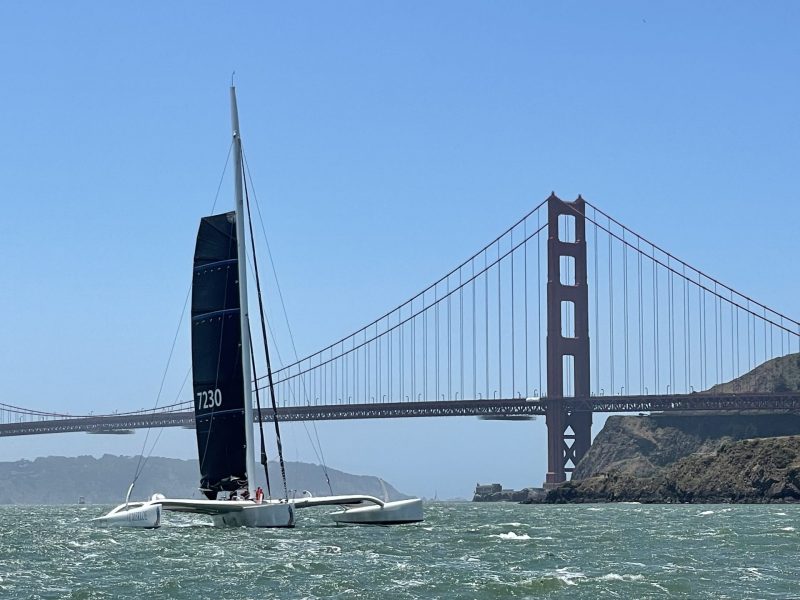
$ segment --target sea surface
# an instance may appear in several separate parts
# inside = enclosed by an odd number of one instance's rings
[[[156,531],[93,528],[88,519],[103,513],[106,506],[0,506],[0,598],[188,598],[226,598],[238,600],[262,598],[709,598],[800,598],[800,505],[735,506],[723,505],[597,505],[529,506],[506,504],[428,503],[424,524],[388,527],[332,527],[325,508],[298,510],[298,526],[291,530],[216,529],[199,517],[166,514],[167,523]]]

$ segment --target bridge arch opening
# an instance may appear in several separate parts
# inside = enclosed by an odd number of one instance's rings
[[[560,262],[561,262],[559,271],[561,285],[568,286],[576,286],[576,277],[575,256],[560,256]]]
[[[575,302],[566,300],[561,302],[561,336],[564,338],[575,338]]]
[[[575,393],[575,375],[574,356],[572,355],[566,354],[562,356],[562,372],[563,386],[562,388],[564,397],[574,397]]]
[[[562,242],[576,242],[576,219],[575,215],[563,214],[558,215],[558,239]]]

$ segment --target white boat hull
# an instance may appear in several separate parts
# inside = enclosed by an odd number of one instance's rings
[[[423,521],[422,499],[415,498],[391,502],[385,502],[382,506],[377,504],[347,508],[343,511],[332,513],[331,516],[335,522],[342,524],[381,525],[389,525],[414,523]]]
[[[111,527],[144,528],[154,529],[159,527],[161,523],[161,519],[162,507],[158,504],[145,503],[137,505],[120,505],[106,515],[93,519],[93,522],[100,526]]]
[[[293,506],[287,503],[266,503],[264,504],[255,504],[238,511],[212,515],[212,521],[216,527],[246,527],[269,528],[294,527],[294,511]]]
[[[224,500],[168,499],[161,497],[156,500],[124,504],[118,506],[106,515],[93,519],[96,524],[103,526],[146,528],[160,527],[162,511],[170,511],[205,515],[210,517],[213,524],[219,527],[251,527],[268,528],[281,527],[285,528],[294,526],[294,506],[285,502],[267,502],[259,504],[251,501],[228,501]]]

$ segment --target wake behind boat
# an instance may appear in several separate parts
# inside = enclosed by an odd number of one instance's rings
[[[98,525],[155,529],[160,526],[162,511],[208,515],[216,526],[251,527],[294,527],[296,509],[318,506],[337,506],[343,509],[331,515],[339,523],[386,525],[423,521],[422,501],[417,499],[390,502],[366,495],[289,498],[287,488],[274,389],[256,259],[252,257],[257,286],[267,373],[284,494],[281,499],[265,498],[261,487],[255,488],[255,446],[253,438],[253,372],[256,363],[252,348],[247,289],[247,265],[245,221],[243,158],[235,89],[230,88],[235,176],[235,211],[201,218],[195,247],[191,311],[192,359],[195,425],[201,478],[199,487],[206,499],[169,499],[157,493],[144,502],[129,502],[132,484],[125,502],[94,521]],[[269,491],[269,477],[263,431],[261,427],[260,453]],[[256,389],[256,400],[260,414],[260,400]],[[218,495],[228,493],[228,499],[218,499]]]

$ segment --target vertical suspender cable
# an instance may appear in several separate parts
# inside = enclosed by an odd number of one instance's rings
[[[523,223],[524,231],[523,233],[525,241],[523,246],[524,256],[523,268],[524,272],[524,323],[525,333],[524,337],[525,353],[525,394],[526,398],[530,394],[528,375],[529,366],[528,345],[528,284],[527,280],[528,268],[528,252],[527,217]]]
[[[644,323],[643,306],[642,291],[643,287],[642,256],[642,252],[640,248],[640,238],[637,234],[637,264],[638,312],[639,355],[638,357],[639,367],[639,390],[640,394],[644,394],[644,382],[645,378],[644,371]]]
[[[608,229],[609,233],[608,238],[609,266],[608,270],[609,278],[609,344],[610,366],[610,390],[612,396],[614,392],[614,377],[615,373],[614,358],[614,307],[613,284],[613,237],[611,234],[611,222],[609,218],[608,225]]]
[[[515,337],[515,300],[514,277],[515,266],[514,262],[514,258],[513,227],[511,233],[511,278],[511,354],[511,392],[510,397],[514,397],[515,393]]]
[[[541,244],[543,236],[537,234],[537,298],[538,302],[537,317],[538,322],[537,329],[537,338],[538,346],[537,353],[538,359],[539,393],[542,397],[546,395],[543,388],[542,371],[542,345],[541,322],[541,303],[542,299],[541,286]],[[537,231],[540,230],[540,212],[537,210]]]
[[[625,228],[622,232],[623,271],[623,287],[624,297],[623,301],[624,323],[624,370],[625,394],[631,394],[629,378],[629,350],[628,327],[628,258],[628,254],[627,245],[625,239]]]
[[[594,218],[593,222],[594,226],[594,279],[593,283],[594,289],[595,339],[595,365],[592,371],[595,375],[595,395],[600,395],[600,348],[601,344],[600,339],[599,306],[599,271],[598,267],[599,259],[598,231],[597,218],[597,211],[593,206],[594,214]]]

